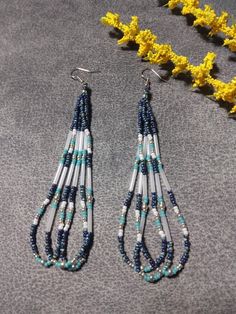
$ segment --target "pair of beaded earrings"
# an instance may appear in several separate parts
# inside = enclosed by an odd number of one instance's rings
[[[189,257],[190,245],[188,231],[185,220],[179,209],[173,192],[166,177],[160,154],[157,125],[150,104],[150,79],[144,76],[144,72],[149,70],[163,80],[154,69],[145,69],[142,73],[142,77],[146,82],[143,96],[138,104],[138,147],[135,159],[131,181],[127,197],[124,202],[119,220],[118,245],[123,261],[148,282],[157,282],[163,277],[172,277],[178,274],[183,268]],[[78,76],[78,71],[92,73],[94,72],[78,67],[71,72],[72,79],[80,81],[83,87],[83,91],[76,101],[74,115],[63,153],[60,159],[58,168],[51,187],[45,200],[38,210],[31,226],[30,235],[31,248],[37,262],[46,267],[54,266],[58,268],[69,271],[78,271],[87,260],[93,241],[93,199],[92,176],[92,139],[90,131],[90,94],[88,84]],[[174,250],[173,243],[167,218],[162,185],[166,189],[178,221],[182,228],[184,251],[178,263],[173,266]],[[69,259],[67,253],[67,247],[70,229],[75,212],[77,193],[80,201],[80,211],[83,222],[83,244],[73,259]],[[149,210],[152,211],[155,225],[161,238],[161,244],[160,255],[156,258],[152,257],[145,243],[144,235],[146,220]],[[135,226],[137,237],[132,259],[128,257],[124,245],[124,234],[128,211],[131,206],[134,193],[136,198],[135,211]],[[38,226],[49,205],[45,234],[45,249],[46,259],[43,259],[39,253],[36,238]],[[58,213],[58,223],[55,249],[52,248],[52,231],[57,211]],[[141,254],[147,262],[145,266]]]

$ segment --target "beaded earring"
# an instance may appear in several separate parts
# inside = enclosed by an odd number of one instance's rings
[[[63,153],[60,159],[57,171],[51,187],[45,200],[37,211],[36,215],[31,226],[30,235],[31,248],[35,257],[36,261],[46,267],[50,267],[54,265],[58,268],[70,271],[79,270],[86,261],[93,243],[93,200],[92,177],[92,140],[90,132],[90,91],[86,82],[77,75],[78,70],[90,73],[94,73],[96,71],[91,71],[81,68],[76,68],[71,73],[71,78],[78,81],[82,84],[83,88],[81,95],[76,99],[74,115]],[[75,204],[78,190],[79,190],[80,200],[81,214],[83,222],[83,243],[79,251],[72,260],[67,259],[67,246],[69,233],[75,212]],[[45,233],[45,251],[47,258],[43,259],[39,253],[36,236],[40,221],[48,208],[48,214]],[[58,219],[56,247],[53,251],[51,236],[55,218],[58,211]]]
[[[150,99],[150,79],[144,76],[144,72],[148,70],[152,72],[163,80],[155,70],[151,69],[145,69],[142,73],[142,78],[146,80],[144,93],[138,104],[138,149],[134,164],[131,181],[127,197],[124,202],[119,219],[119,229],[118,233],[119,249],[124,262],[126,263],[147,282],[155,283],[163,277],[171,277],[175,276],[184,268],[189,256],[190,246],[189,235],[185,220],[178,206],[173,192],[167,179],[161,160],[159,146],[157,125],[151,108]],[[174,248],[167,217],[162,186],[164,185],[166,189],[178,221],[182,229],[184,251],[177,265],[173,266],[174,252]],[[152,210],[155,225],[161,238],[161,248],[159,256],[154,259],[149,252],[145,244],[144,231],[149,208]],[[137,234],[137,240],[134,248],[132,261],[128,256],[125,250],[124,241],[124,234],[127,218],[127,214],[132,202],[132,201],[136,189],[135,222],[135,227]],[[141,261],[141,252],[147,261],[147,265],[143,265]]]

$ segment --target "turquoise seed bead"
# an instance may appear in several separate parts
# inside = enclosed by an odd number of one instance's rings
[[[144,272],[147,273],[151,271],[152,269],[151,265],[148,265],[144,267]]]
[[[145,274],[144,276],[144,280],[147,282],[150,282],[150,275],[149,274]]]
[[[154,222],[155,226],[158,228],[162,227],[161,226],[161,221],[158,219],[157,218]]]
[[[44,212],[44,208],[38,208],[37,211],[37,213],[41,216]]]
[[[147,216],[147,212],[142,211],[141,213],[141,217],[145,218]]]
[[[160,210],[160,217],[165,217],[166,215],[165,211],[164,210]]]
[[[126,219],[124,218],[126,217],[122,216],[119,218],[119,223],[123,225],[124,224]]]
[[[153,276],[155,281],[156,281],[160,280],[161,276],[162,275],[158,272],[156,272]]]
[[[172,272],[175,276],[178,272],[178,269],[175,265],[172,270]]]
[[[93,189],[91,188],[86,188],[86,190],[88,195],[92,195],[93,191]]]
[[[54,201],[51,205],[52,208],[57,209],[58,204],[55,202]]]
[[[55,267],[60,268],[61,266],[61,262],[58,261],[55,263]]]
[[[143,201],[145,204],[149,204],[148,203],[149,198],[146,196],[143,197]]]
[[[69,269],[73,266],[72,265],[71,261],[67,261],[65,264],[65,268]]]
[[[67,212],[66,215],[66,219],[68,220],[72,220],[73,214],[72,212]]]
[[[35,259],[37,263],[41,263],[42,259],[40,257],[36,257]]]

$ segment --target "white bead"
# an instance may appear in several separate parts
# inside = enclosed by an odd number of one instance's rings
[[[174,206],[173,209],[176,214],[179,214],[180,212],[180,211],[178,207],[179,206]]]
[[[156,158],[156,155],[153,151],[151,154],[151,158],[154,159]]]
[[[122,214],[126,214],[127,210],[128,209],[123,207],[122,210]]]
[[[81,208],[84,209],[85,207],[85,201],[81,200],[83,201],[80,201]]]
[[[158,212],[156,208],[152,208],[153,214],[156,216],[158,216]]]
[[[38,225],[39,220],[36,218],[33,220],[33,225]]]
[[[70,226],[69,224],[66,224],[64,228],[64,231],[68,231]]]
[[[185,236],[188,236],[189,233],[187,228],[183,228],[182,231]]]
[[[151,140],[152,140],[152,135],[150,134],[148,134],[148,139]]]
[[[68,208],[70,209],[74,209],[74,203],[73,202],[69,202]]]
[[[122,209],[125,210],[127,210],[127,206],[123,205]]]
[[[139,219],[140,215],[140,211],[139,210],[135,210],[135,215],[136,219]]]
[[[76,131],[77,133],[76,129],[73,129],[72,134],[75,135],[76,135]]]
[[[162,239],[165,239],[166,236],[163,230],[160,230],[159,232],[159,236],[160,235]]]
[[[142,235],[143,234],[139,233],[137,235],[137,241],[140,242],[142,241]]]
[[[138,140],[141,141],[142,141],[143,136],[141,135],[143,134],[138,134]]]
[[[84,223],[83,221],[83,229],[87,229],[88,228],[88,224],[86,220]]]
[[[91,135],[90,134],[90,131],[88,129],[84,129],[86,130],[84,131],[87,136]]]
[[[66,201],[62,201],[60,204],[59,209],[65,209],[65,208],[67,204],[67,202]]]
[[[123,229],[119,229],[118,234],[119,237],[122,237],[124,232],[123,233]]]
[[[139,154],[140,160],[143,161],[144,159],[144,158],[143,154]]]
[[[42,203],[45,205],[47,205],[51,202],[50,201],[49,199],[44,199],[46,200]]]
[[[92,153],[92,149],[88,147],[87,150],[89,155],[90,154]]]
[[[64,228],[64,224],[62,223],[61,222],[58,226],[58,230],[62,230]]]

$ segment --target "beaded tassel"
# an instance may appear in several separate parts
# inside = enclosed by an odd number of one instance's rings
[[[158,281],[163,277],[171,277],[177,275],[183,268],[188,259],[190,248],[189,235],[185,220],[176,202],[176,199],[167,179],[161,159],[158,140],[156,122],[150,104],[150,84],[147,83],[143,96],[138,105],[138,149],[134,164],[131,181],[127,197],[124,202],[119,220],[119,228],[118,235],[119,249],[124,262],[128,264],[132,269],[143,277],[145,281],[154,283]],[[174,248],[172,239],[166,214],[166,206],[162,189],[162,185],[165,186],[178,221],[182,229],[183,239],[184,251],[177,265],[173,266]],[[135,222],[135,226],[137,237],[132,259],[127,255],[124,245],[124,232],[126,224],[127,213],[131,205],[135,189],[136,191]],[[159,256],[155,258],[152,257],[145,244],[144,230],[149,208],[152,210],[154,222],[161,239],[161,250]],[[141,253],[147,261],[147,265],[142,265],[141,260]]]
[[[93,239],[92,222],[93,199],[92,178],[92,174],[91,170],[92,164],[92,140],[90,132],[89,111],[90,99],[87,84],[84,84],[84,88],[81,94],[77,99],[75,106],[75,110],[72,122],[63,153],[60,159],[57,171],[46,199],[38,210],[31,226],[30,237],[31,247],[36,261],[47,267],[54,265],[59,268],[71,271],[78,270],[87,260]],[[67,245],[69,233],[75,211],[75,202],[79,190],[81,213],[83,224],[83,243],[79,251],[72,260],[68,260],[67,255]],[[47,258],[43,259],[39,253],[36,240],[37,231],[40,221],[47,209],[49,211],[46,225],[45,236],[45,251]],[[57,237],[55,250],[53,252],[51,236],[55,218],[58,211],[58,216]]]

